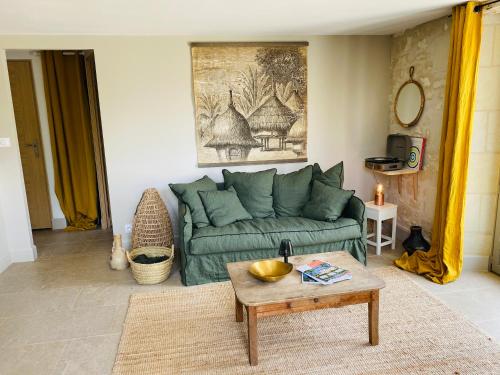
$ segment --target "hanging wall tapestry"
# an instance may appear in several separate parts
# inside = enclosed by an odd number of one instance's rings
[[[211,166],[237,164],[254,164],[276,162],[303,162],[307,160],[307,42],[287,42],[283,43],[191,43],[194,100],[195,106],[198,166]]]

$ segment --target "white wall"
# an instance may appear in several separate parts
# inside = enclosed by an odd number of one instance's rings
[[[52,214],[52,229],[63,229],[66,225],[66,221],[55,193],[54,170],[52,158],[52,154],[49,128],[43,78],[41,59],[39,52],[35,51],[20,50],[14,51],[6,51],[7,59],[12,60],[30,60],[32,65],[34,85],[37,102],[42,140],[42,144],[49,189]]]
[[[2,272],[10,265],[11,261],[10,255],[7,238],[5,230],[4,222],[3,217],[1,210],[0,211],[0,273]]]
[[[476,260],[476,264],[483,269],[487,268],[489,258],[492,253],[499,188],[500,156],[500,14],[490,14],[483,17],[483,30],[475,109],[469,163],[464,230],[464,255]]]
[[[177,203],[167,183],[192,181],[206,174],[217,181],[222,181],[221,167],[201,168],[196,167],[195,131],[191,81],[190,41],[202,41],[225,40],[217,37],[190,38],[186,37],[138,37],[0,36],[0,49],[94,49],[95,53],[112,215],[115,233],[123,233],[125,224],[130,223],[136,206],[143,190],[151,186],[157,187],[165,200],[175,224],[177,213]],[[260,40],[306,40],[310,43],[308,55],[308,150],[309,162],[319,162],[325,169],[343,159],[345,164],[345,187],[356,189],[358,195],[365,199],[370,197],[374,184],[373,177],[364,169],[364,157],[383,154],[388,120],[387,98],[390,90],[390,37],[378,36],[331,36],[327,37],[269,37]],[[276,166],[280,172],[296,170],[306,164],[282,164],[234,167],[230,170],[260,170]],[[10,102],[0,101],[0,112],[11,111]],[[14,128],[13,119],[9,119],[9,127]]]
[[[12,103],[5,51],[0,49],[0,138],[10,138],[11,146],[0,148],[0,210],[2,230],[0,230],[0,257],[3,263],[2,268],[6,266],[8,262],[27,261],[36,259],[36,248],[33,244],[31,229],[24,184]]]

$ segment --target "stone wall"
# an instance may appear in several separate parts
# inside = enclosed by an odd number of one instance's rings
[[[423,24],[393,36],[391,52],[392,90],[389,98],[390,106],[390,118],[389,133],[398,133],[425,137],[427,141],[424,157],[424,169],[418,173],[418,188],[415,200],[413,191],[414,185],[412,176],[403,176],[401,180],[402,184],[401,195],[398,191],[398,177],[387,177],[379,178],[386,188],[386,200],[398,205],[398,226],[407,231],[411,225],[422,225],[425,235],[430,236],[433,221],[439,160],[439,152],[442,123],[442,116],[447,69],[451,18],[444,17],[439,19]],[[404,128],[397,123],[393,110],[395,97],[400,86],[409,79],[409,69],[411,65],[415,67],[414,79],[420,82],[423,86],[426,99],[424,111],[418,124],[410,128]]]
[[[500,14],[485,15],[483,22],[483,31],[474,121],[469,168],[466,202],[464,245],[464,254],[469,256],[482,257],[484,263],[490,255],[492,250],[497,208],[499,187],[500,149]]]

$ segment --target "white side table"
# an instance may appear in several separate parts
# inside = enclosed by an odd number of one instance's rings
[[[367,243],[376,247],[376,254],[381,256],[381,247],[391,244],[391,248],[394,249],[396,240],[397,212],[397,205],[389,203],[385,203],[384,205],[380,206],[375,205],[373,201],[365,202],[367,218],[376,221],[376,232],[368,234],[367,239],[375,236],[375,241],[367,240]],[[382,226],[382,222],[388,219],[392,219],[392,237],[386,236],[381,234]]]

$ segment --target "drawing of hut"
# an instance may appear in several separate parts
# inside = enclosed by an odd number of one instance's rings
[[[226,111],[215,118],[212,130],[212,139],[204,147],[215,148],[220,160],[246,160],[251,149],[261,147],[260,143],[252,137],[249,124],[243,115],[237,111],[233,103],[232,92],[230,89],[230,99],[228,107]]]
[[[263,104],[248,117],[248,121],[252,133],[255,138],[261,140],[261,151],[285,150],[285,145],[284,141],[292,125],[296,119],[296,115],[276,97],[274,92]],[[269,143],[270,139],[278,139],[278,148],[271,148]]]
[[[285,105],[289,108],[295,113],[299,113],[299,112],[303,111],[304,107],[302,100],[299,95],[297,89],[296,91],[295,89],[286,102]]]
[[[307,133],[305,120],[303,116],[299,116],[301,117],[295,122],[291,128],[285,141],[287,143],[291,143],[293,152],[299,156],[304,155],[306,150],[306,145]]]

